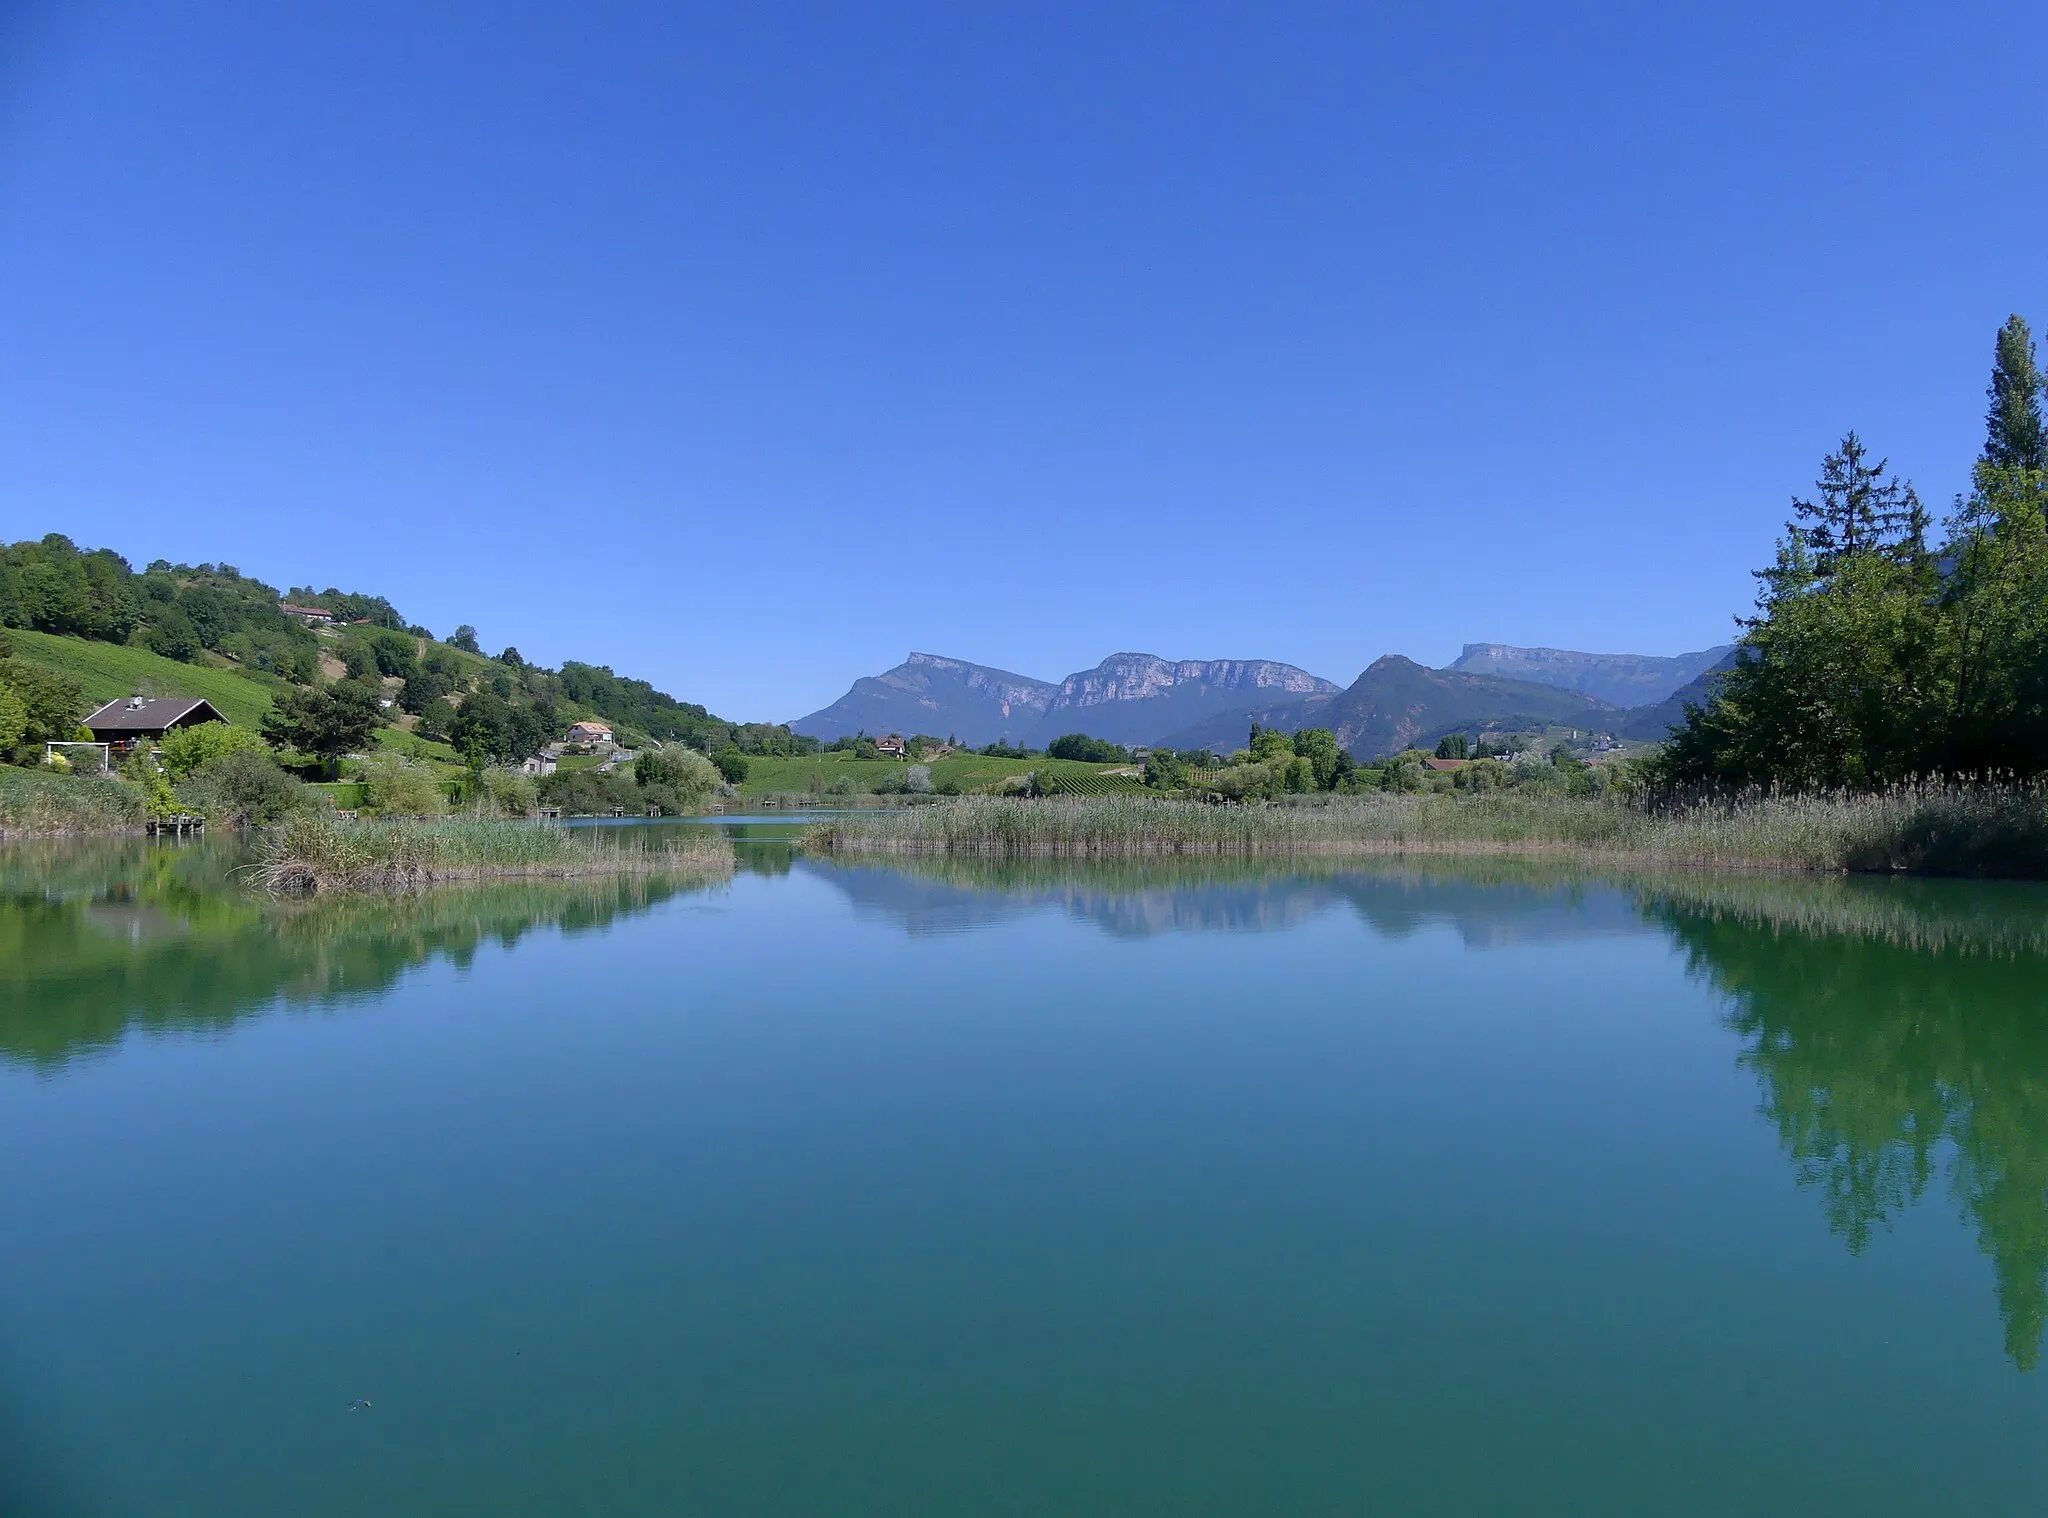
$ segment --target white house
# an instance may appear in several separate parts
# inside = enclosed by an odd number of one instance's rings
[[[573,723],[568,730],[568,738],[571,743],[589,744],[594,743],[610,743],[614,741],[613,730],[606,724],[600,721],[585,719]]]

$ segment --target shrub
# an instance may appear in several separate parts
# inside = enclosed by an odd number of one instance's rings
[[[437,815],[446,810],[446,797],[437,771],[416,761],[397,756],[387,756],[371,760],[363,765],[366,812],[379,817],[421,817]]]
[[[515,816],[532,816],[537,808],[537,788],[531,779],[517,770],[508,768],[494,768],[485,773],[484,784],[492,809],[502,815]]]
[[[256,748],[242,747],[231,748],[197,766],[179,788],[178,794],[185,805],[212,821],[235,825],[271,825],[290,813],[313,803],[314,793],[285,772],[260,744]]]
[[[727,748],[712,756],[712,762],[726,782],[735,785],[744,784],[749,772],[748,759],[736,748]]]
[[[181,782],[208,763],[232,753],[268,754],[268,747],[256,731],[222,722],[208,722],[193,726],[174,729],[166,734],[159,747],[162,765],[174,783]]]

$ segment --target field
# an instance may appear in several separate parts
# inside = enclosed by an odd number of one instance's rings
[[[230,723],[254,727],[271,704],[270,688],[260,680],[231,669],[184,664],[141,649],[11,628],[6,634],[22,660],[75,679],[95,705],[134,694],[206,698]]]
[[[1142,789],[1131,777],[1107,774],[1116,767],[1063,760],[998,758],[956,753],[929,763],[934,787],[950,784],[967,793],[994,791],[1010,780],[1037,770],[1049,770],[1078,795]],[[886,777],[900,776],[907,766],[901,761],[890,759],[858,760],[842,751],[794,758],[749,757],[748,778],[740,788],[744,796],[810,793],[814,775],[821,789],[847,777],[862,791],[869,791]]]

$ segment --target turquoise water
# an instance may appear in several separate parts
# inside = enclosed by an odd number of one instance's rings
[[[2048,1379],[2037,1369],[2048,1268],[2048,897],[2029,887],[1590,880],[1510,867],[1309,871],[834,868],[793,858],[772,823],[738,825],[749,865],[728,887],[501,888],[437,902],[275,911],[238,894],[211,849],[53,849],[0,862],[0,1155],[0,1512],[20,1514],[1821,1514],[2036,1513],[2048,1488]]]

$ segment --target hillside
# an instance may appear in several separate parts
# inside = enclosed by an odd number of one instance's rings
[[[1367,759],[1429,744],[1454,731],[1522,731],[1556,724],[1611,731],[1622,715],[1615,708],[1582,694],[1545,685],[1428,668],[1397,654],[1382,657],[1317,714],[1317,724],[1332,727],[1340,743],[1357,758]]]
[[[1469,643],[1445,672],[1481,675],[1575,691],[1616,707],[1631,708],[1660,702],[1715,665],[1730,651],[1728,645],[1670,657],[1632,654],[1605,654],[1489,643]]]
[[[4,635],[20,659],[76,681],[94,706],[135,694],[197,697],[209,701],[231,723],[255,726],[271,705],[272,682],[233,669],[198,665],[167,658],[144,649],[10,627]]]
[[[733,745],[752,753],[787,753],[802,745],[782,726],[734,723],[602,665],[565,661],[558,671],[530,664],[513,648],[486,656],[468,625],[439,641],[380,596],[298,585],[285,595],[225,563],[189,565],[156,560],[139,573],[111,549],[84,549],[55,533],[0,546],[0,618],[21,663],[62,677],[79,688],[78,712],[46,711],[26,740],[69,730],[68,718],[132,693],[207,698],[232,724],[258,726],[277,692],[347,680],[372,687],[390,721],[429,740],[450,740],[499,760],[521,758],[562,735],[579,716],[602,716],[625,741],[676,740],[711,752]]]
[[[970,746],[1019,741],[1030,731],[1058,689],[1053,683],[944,656],[913,652],[903,663],[880,675],[858,679],[839,701],[788,724],[795,733],[827,741],[856,734],[953,737]]]
[[[1143,653],[1118,653],[1091,669],[1069,675],[1061,684],[1027,743],[1039,748],[1062,734],[1076,732],[1122,744],[1158,744],[1179,731],[1212,721],[1242,718],[1238,726],[1248,725],[1250,710],[1285,707],[1321,696],[1334,696],[1341,688],[1292,665],[1266,660],[1169,660]]]
[[[1704,706],[1711,697],[1713,687],[1722,671],[1732,667],[1738,656],[1738,650],[1731,647],[1723,652],[1711,667],[1661,701],[1640,706],[1625,713],[1618,731],[1623,738],[1647,742],[1662,742],[1668,737],[1672,728],[1683,723],[1687,704]]]

